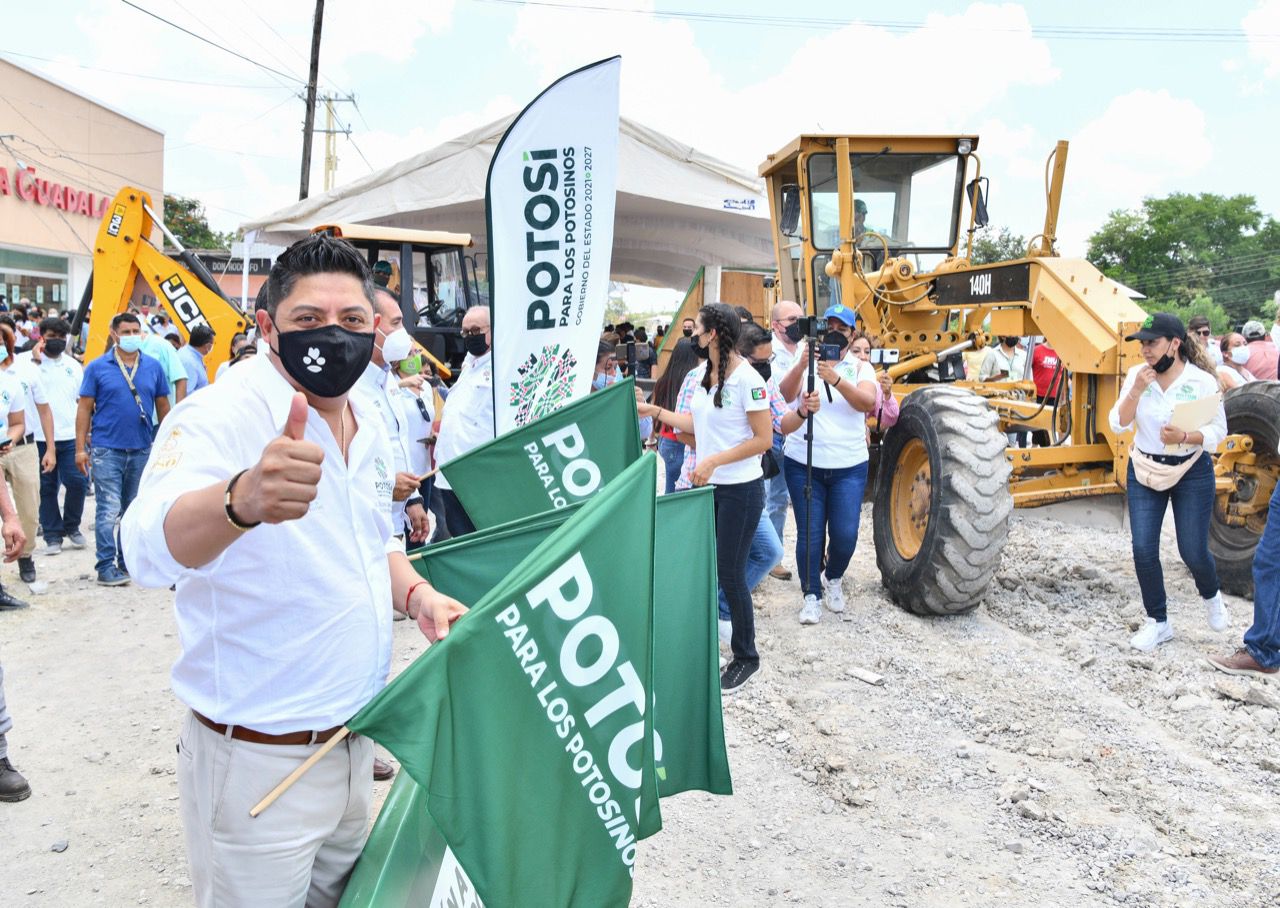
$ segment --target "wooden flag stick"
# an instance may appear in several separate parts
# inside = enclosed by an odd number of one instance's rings
[[[255,818],[263,811],[274,803],[281,795],[291,787],[332,749],[349,734],[350,730],[344,726],[303,763],[292,772],[255,806],[250,811],[250,816]]]

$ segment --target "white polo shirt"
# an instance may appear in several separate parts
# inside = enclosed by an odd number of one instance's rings
[[[746,360],[741,359],[736,369],[725,377],[721,395],[721,407],[716,407],[714,401],[716,386],[704,390],[700,382],[694,389],[690,408],[694,421],[697,463],[708,456],[728,450],[754,437],[748,414],[755,411],[770,411],[769,394],[764,380]],[[711,473],[710,484],[725,485],[745,483],[762,477],[761,458],[753,456],[718,467]]]
[[[841,392],[846,382],[856,386],[867,382],[876,384],[874,367],[849,353],[834,368],[841,378],[840,387],[834,388],[820,380],[816,384],[820,399],[820,408],[814,415],[813,465],[822,469],[839,469],[857,466],[868,459],[866,420],[868,414],[857,410],[847,401]],[[785,437],[783,453],[785,457],[803,463],[807,460],[806,427]]]
[[[398,381],[390,375],[390,370],[370,362],[351,393],[365,395],[378,414],[380,423],[387,433],[395,464],[395,472],[410,472],[407,431],[407,425],[398,403],[393,396],[392,383],[398,393]],[[391,507],[392,532],[401,536],[404,532],[406,504],[408,499],[392,502]]]
[[[23,411],[25,425],[24,436],[38,431],[42,437],[36,404],[46,404],[47,400],[43,387],[31,363],[24,365],[16,359],[7,369],[0,368],[0,375],[4,375],[5,389],[0,396],[0,413],[8,414]]]
[[[71,356],[65,353],[55,359],[45,354],[38,364],[28,352],[17,356],[17,366],[22,367],[28,366],[35,370],[53,417],[55,441],[73,441],[75,437],[75,421],[80,389],[83,378],[83,367]],[[28,431],[34,433],[38,441],[45,441],[43,430],[33,407],[28,407],[28,418],[35,420],[33,429],[29,423]]]
[[[435,452],[438,467],[494,438],[494,425],[492,351],[478,358],[470,358],[465,362],[458,380],[450,391],[444,407]],[[435,476],[437,488],[452,489],[442,471]]]
[[[257,463],[265,446],[282,433],[295,391],[273,365],[273,354],[262,354],[177,406],[163,422],[134,500],[121,523],[122,542],[132,577],[145,587],[161,588],[176,584],[175,609],[182,652],[172,671],[172,683],[179,700],[216,722],[241,725],[270,734],[323,729],[344,723],[384,686],[390,667],[392,606],[388,553],[402,550],[391,534],[390,506],[394,477],[393,455],[376,413],[361,394],[349,397],[359,427],[351,440],[347,464],[330,429],[318,412],[310,410],[304,437],[324,447],[325,457],[317,496],[304,518],[248,530],[206,566],[189,570],[173,559],[162,529],[172,503],[186,492],[222,482]]]
[[[15,373],[13,369],[0,369],[0,441],[7,431],[7,417],[13,413],[24,412],[27,396],[25,392],[23,382]],[[25,431],[30,432],[29,426]]]

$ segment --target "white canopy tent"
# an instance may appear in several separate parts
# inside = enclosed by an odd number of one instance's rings
[[[703,265],[771,270],[775,265],[762,180],[626,118],[621,118],[615,225],[611,278],[628,283],[685,289]],[[302,236],[315,225],[339,222],[471,233],[478,253],[486,253],[485,186],[489,161],[514,115],[475,130],[377,172],[242,225],[246,231],[256,230],[258,242],[288,243]]]

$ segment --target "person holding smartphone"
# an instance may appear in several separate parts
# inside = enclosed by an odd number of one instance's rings
[[[755,646],[753,601],[745,576],[749,550],[763,507],[763,473],[759,457],[773,444],[769,396],[764,379],[735,349],[742,327],[738,314],[726,304],[709,304],[698,312],[692,339],[697,357],[706,361],[706,368],[692,398],[691,413],[676,413],[653,404],[637,404],[641,417],[654,417],[679,432],[695,435],[696,463],[693,473],[693,484],[714,486],[717,563],[720,583],[730,607],[732,627],[731,645],[733,658],[721,674],[721,692],[736,692],[759,670],[760,658]]]
[[[805,430],[793,433],[785,440],[783,470],[786,476],[797,523],[796,559],[801,581],[803,599],[798,618],[801,624],[816,624],[821,620],[823,600],[833,613],[843,612],[845,606],[841,583],[856,546],[863,497],[868,476],[867,415],[873,411],[879,398],[874,368],[851,352],[855,320],[855,311],[838,304],[826,309],[827,333],[821,338],[820,357],[816,367],[821,408],[812,415],[812,470]]]

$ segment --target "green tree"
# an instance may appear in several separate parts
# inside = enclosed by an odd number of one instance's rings
[[[985,228],[975,238],[971,262],[976,265],[987,264],[1021,258],[1025,256],[1028,242],[1022,235],[1012,233],[1008,227],[1002,227],[993,233],[989,228]]]
[[[210,228],[202,203],[198,200],[177,195],[166,195],[164,199],[164,224],[186,248],[199,249],[225,249],[232,235],[218,233]]]
[[[1145,294],[1148,299],[1140,301],[1148,311],[1192,312],[1210,316],[1217,331],[1256,316],[1271,316],[1270,295],[1280,284],[1280,223],[1259,211],[1254,196],[1176,193],[1161,199],[1147,198],[1139,210],[1115,211],[1089,240],[1087,259],[1109,276]]]

